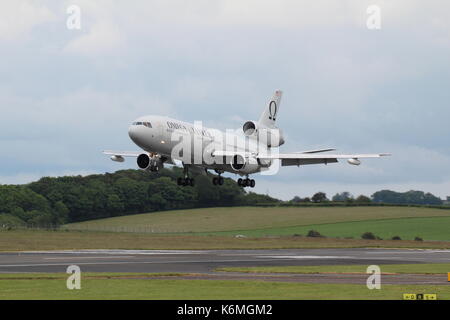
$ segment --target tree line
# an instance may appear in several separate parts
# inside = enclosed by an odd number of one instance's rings
[[[336,202],[410,204],[442,205],[442,200],[434,195],[420,191],[411,191],[403,193],[386,190],[376,192],[370,198],[362,195],[355,198],[348,192],[337,193],[329,200],[324,192],[317,192],[309,198],[294,197],[291,201],[282,201],[269,196],[245,191],[243,187],[238,186],[234,180],[227,178],[222,186],[216,187],[211,184],[211,176],[198,176],[194,187],[177,186],[176,179],[183,175],[182,168],[163,168],[159,173],[136,170],[122,170],[112,173],[98,174],[83,176],[44,177],[37,181],[24,185],[0,185],[0,228],[6,226],[56,226],[67,223],[132,214],[165,210],[221,206],[268,205],[307,202],[316,203],[327,202],[331,203]]]
[[[370,197],[363,195],[359,195],[358,197],[354,197],[350,192],[346,191],[340,193],[336,193],[330,200],[324,192],[318,192],[313,195],[314,196],[302,198],[296,196],[289,202],[296,203],[304,203],[311,202],[315,203],[332,202],[361,203],[405,204],[420,205],[443,205],[444,201],[430,193],[426,193],[422,191],[415,191],[413,190],[405,192],[397,192],[389,190],[382,190],[376,192]]]
[[[7,225],[46,226],[52,225],[56,226],[67,223],[124,215],[164,210],[193,208],[217,206],[227,206],[250,205],[254,203],[274,203],[280,200],[264,195],[247,192],[232,179],[226,178],[224,184],[219,187],[212,186],[210,176],[198,176],[194,187],[185,187],[177,185],[176,179],[183,175],[182,169],[174,167],[163,169],[158,173],[136,170],[123,170],[112,173],[99,174],[84,176],[42,177],[39,181],[24,185],[0,185],[0,227]]]

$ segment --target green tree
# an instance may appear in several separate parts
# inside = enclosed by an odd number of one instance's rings
[[[124,208],[124,204],[120,198],[117,194],[109,194],[107,200],[106,210],[113,216],[119,215],[122,213],[123,213]]]
[[[363,195],[359,195],[355,200],[356,203],[370,203],[371,201],[372,200],[368,197]]]
[[[339,202],[343,202],[348,201],[353,199],[353,195],[349,192],[347,191],[343,191],[345,192],[337,193],[332,197],[332,201]]]
[[[57,201],[54,206],[54,223],[60,225],[58,224],[63,224],[67,222],[68,222],[69,212],[69,210],[65,204],[61,201]]]
[[[316,193],[315,193],[311,199],[312,201],[316,203],[328,201],[328,200],[325,193],[323,192],[318,192]]]

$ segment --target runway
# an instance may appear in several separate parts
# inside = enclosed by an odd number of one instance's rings
[[[336,283],[348,282],[357,283],[367,280],[365,275],[292,275],[268,274],[270,275],[227,273],[213,271],[219,267],[316,265],[346,265],[355,264],[362,265],[362,273],[368,265],[380,265],[381,269],[383,264],[428,263],[450,263],[450,250],[374,249],[294,249],[262,250],[131,250],[85,250],[63,251],[9,252],[0,253],[0,273],[31,273],[35,272],[52,273],[66,272],[68,265],[78,265],[83,272],[157,273],[164,272],[181,273],[190,274],[182,277],[189,279],[201,278],[206,279],[252,279],[278,281],[321,282]],[[393,283],[413,283],[448,284],[446,279],[423,275],[407,276],[391,276]],[[385,275],[388,282],[390,277]]]

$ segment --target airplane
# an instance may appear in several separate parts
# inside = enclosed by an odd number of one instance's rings
[[[367,154],[329,154],[325,152],[337,150],[332,148],[286,153],[279,153],[278,148],[285,143],[283,132],[275,125],[280,105],[282,94],[282,90],[276,90],[263,111],[258,121],[246,121],[241,130],[223,132],[216,129],[204,128],[196,123],[192,124],[174,119],[165,116],[151,115],[140,117],[133,121],[128,131],[130,139],[144,151],[133,152],[104,150],[104,154],[109,155],[111,160],[118,162],[124,162],[126,157],[135,157],[139,169],[155,172],[159,171],[165,164],[174,165],[182,165],[184,169],[184,176],[177,179],[177,185],[194,186],[194,180],[192,175],[207,174],[209,170],[213,170],[218,175],[213,175],[212,184],[221,186],[224,182],[222,174],[226,172],[240,175],[237,185],[244,187],[255,187],[255,179],[249,179],[249,175],[270,170],[274,165],[283,166],[297,166],[336,163],[340,159],[346,159],[349,164],[357,166],[361,164],[360,158],[377,158],[390,155],[389,153]]]

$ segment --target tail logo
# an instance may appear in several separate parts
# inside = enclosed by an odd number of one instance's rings
[[[275,101],[271,101],[269,105],[269,119],[274,121],[276,120],[277,106],[276,102]]]

